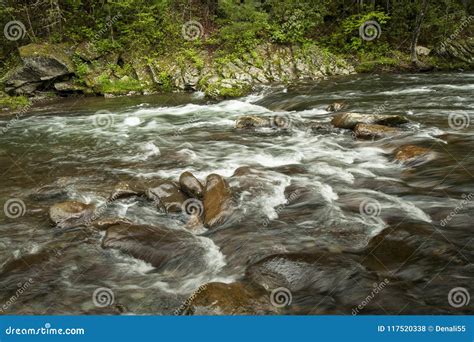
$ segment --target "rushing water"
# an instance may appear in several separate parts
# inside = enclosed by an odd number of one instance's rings
[[[0,204],[14,199],[24,203],[24,210],[0,217],[0,304],[8,303],[5,313],[118,313],[96,307],[91,299],[95,288],[111,288],[121,311],[132,314],[171,314],[198,286],[211,281],[231,282],[241,279],[250,265],[272,254],[305,253],[318,257],[319,262],[308,268],[293,262],[290,274],[309,286],[292,286],[293,304],[285,308],[285,313],[319,314],[328,313],[350,314],[363,298],[373,293],[373,283],[388,282],[372,299],[374,306],[360,313],[410,314],[473,313],[474,299],[459,309],[449,305],[448,297],[451,289],[461,287],[474,297],[474,212],[474,133],[474,73],[343,76],[286,88],[282,86],[267,87],[245,98],[214,103],[197,94],[105,99],[70,99],[42,106],[16,120],[4,116],[0,122],[4,132],[0,137]],[[87,230],[60,233],[51,227],[47,214],[49,206],[57,202],[58,198],[36,198],[34,193],[45,185],[65,190],[67,198],[89,203],[104,204],[114,185],[120,180],[161,178],[175,180],[187,169],[203,180],[212,172],[227,177],[236,194],[238,209],[230,221],[218,229],[198,232],[206,254],[197,267],[192,255],[176,254],[183,266],[179,275],[154,269],[151,265],[116,251],[101,249],[102,232]],[[332,114],[324,109],[335,100],[345,100],[353,112],[407,115],[411,122],[405,135],[377,141],[356,141],[348,131],[311,131],[309,122],[330,122]],[[152,205],[134,197],[108,205],[105,217],[125,217],[137,223],[166,226],[171,229],[186,229],[180,218],[160,212]],[[233,128],[237,117],[250,114],[285,117],[290,126],[288,130],[264,129],[244,131]],[[413,144],[430,148],[434,153],[423,163],[410,168],[392,161],[393,150],[404,144]],[[250,166],[262,172],[250,179],[254,185],[237,192],[241,185],[232,174],[240,166]],[[8,299],[22,287],[26,287],[13,301]]]

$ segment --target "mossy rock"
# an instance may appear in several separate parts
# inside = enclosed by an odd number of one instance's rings
[[[74,63],[72,62],[70,50],[68,46],[61,44],[62,45],[52,44],[29,44],[19,48],[19,52],[20,56],[24,61],[29,58],[40,57],[44,57],[56,60],[57,61],[65,66],[70,73],[74,72]]]

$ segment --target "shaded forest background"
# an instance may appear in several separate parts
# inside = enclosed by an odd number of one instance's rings
[[[5,69],[15,56],[17,47],[31,42],[74,43],[91,40],[101,52],[129,49],[145,50],[149,53],[160,54],[189,46],[205,48],[218,54],[240,54],[263,42],[271,42],[280,44],[315,43],[329,49],[333,53],[357,56],[366,55],[387,56],[397,50],[408,53],[419,15],[425,4],[427,8],[420,27],[419,44],[433,48],[440,44],[451,35],[465,19],[474,13],[474,1],[460,0],[307,0],[300,1],[270,0],[255,1],[213,0],[202,1],[192,0],[125,0],[121,1],[71,0],[4,0],[0,10],[1,21],[20,20],[27,29],[26,37],[19,42],[2,41],[0,59]],[[376,20],[381,25],[382,35],[374,42],[364,42],[356,33],[360,25],[366,20]],[[190,42],[182,40],[182,25],[191,20],[198,21],[203,27],[202,39]],[[472,22],[470,26],[462,31],[463,36],[472,34]]]

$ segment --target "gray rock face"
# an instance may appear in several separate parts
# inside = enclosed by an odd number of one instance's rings
[[[384,115],[366,114],[352,113],[349,112],[345,113],[340,113],[333,116],[331,123],[337,128],[354,129],[356,125],[360,123],[365,124],[374,124],[390,126],[397,126],[409,122],[405,117],[398,115]]]
[[[40,87],[47,87],[52,84],[52,81],[64,76],[70,75],[74,72],[73,63],[69,57],[62,48],[57,45],[41,44],[32,44],[18,48],[23,65],[12,71],[5,77],[5,90],[10,94],[30,94]]]

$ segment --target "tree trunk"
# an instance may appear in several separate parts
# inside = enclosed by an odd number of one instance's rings
[[[422,23],[427,10],[428,4],[428,0],[422,0],[420,11],[416,19],[415,26],[412,39],[410,50],[411,52],[411,60],[413,64],[418,65],[419,63],[416,51],[416,48],[420,34],[421,28]]]

